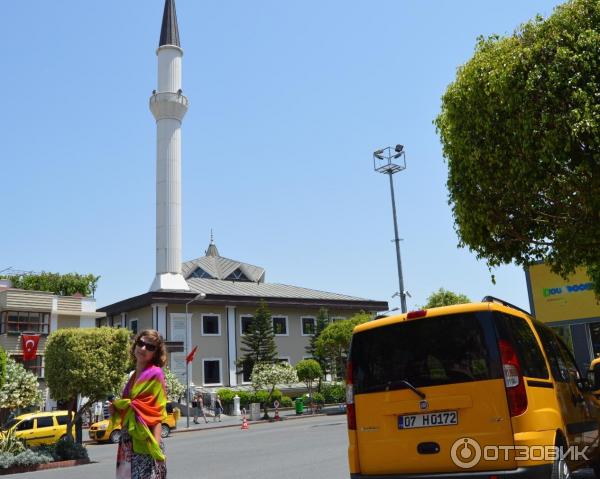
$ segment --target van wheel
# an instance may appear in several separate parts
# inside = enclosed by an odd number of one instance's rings
[[[161,424],[161,437],[164,438],[168,437],[170,433],[170,428],[169,426],[165,424]]]
[[[562,458],[565,447],[562,443],[557,446],[558,450],[558,455],[552,464],[551,479],[569,479],[571,474],[567,462],[563,456]]]
[[[113,430],[110,435],[109,440],[110,442],[114,444],[119,443],[121,436],[121,431],[119,430]]]

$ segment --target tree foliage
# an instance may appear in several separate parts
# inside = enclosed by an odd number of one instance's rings
[[[105,400],[107,396],[120,386],[129,361],[128,347],[130,340],[129,330],[104,327],[85,329],[68,328],[56,330],[48,336],[45,353],[45,372],[47,384],[54,399],[69,402],[69,410],[75,412],[77,420],[95,402]],[[88,398],[76,411],[76,399],[78,395]]]
[[[167,396],[169,400],[179,400],[184,394],[186,386],[180,382],[178,378],[168,367],[164,367],[163,369],[165,377],[166,388]]]
[[[539,17],[521,26],[513,35],[506,37],[494,36],[479,39],[473,57],[458,69],[456,78],[443,95],[441,112],[435,121],[449,169],[448,180],[449,197],[461,246],[467,246],[492,267],[513,261],[520,265],[528,265],[538,261],[546,261],[555,273],[565,276],[584,266],[595,285],[596,294],[600,296],[600,75],[600,3],[595,0],[572,0],[559,7],[545,20]]]
[[[345,375],[345,366],[353,331],[356,326],[372,319],[372,317],[369,313],[361,312],[356,314],[349,319],[336,321],[328,325],[323,331],[317,340],[316,349],[318,355],[322,357],[327,358],[327,362],[332,365],[332,375],[343,378]]]
[[[7,356],[6,351],[2,348],[0,346],[0,388],[2,387],[6,380],[7,374]]]
[[[263,389],[267,389],[269,395],[263,403],[264,411],[264,418],[268,418],[268,403],[269,405],[277,384],[283,384],[290,385],[298,381],[298,377],[296,371],[291,365],[286,362],[280,363],[255,363],[252,372],[252,387],[256,390]]]
[[[311,401],[311,411],[312,409],[312,400],[313,396],[312,391],[313,385],[315,381],[320,380],[323,375],[323,370],[318,362],[313,359],[306,359],[298,362],[295,367],[298,378],[298,380],[306,384]]]
[[[318,362],[323,370],[327,370],[326,358],[319,356],[316,345],[318,339],[322,332],[327,326],[329,323],[329,311],[325,308],[320,308],[317,314],[316,318],[315,329],[309,340],[309,345],[305,348],[307,353],[314,359]]]
[[[423,307],[423,309],[459,304],[470,303],[471,301],[466,295],[449,291],[441,287],[439,290],[432,293],[427,299],[427,303]]]
[[[0,408],[5,409],[9,409],[26,408],[32,406],[40,406],[42,402],[42,398],[37,379],[35,375],[24,368],[22,364],[16,362],[9,356],[6,360],[6,379],[0,390]]]
[[[251,321],[248,330],[242,339],[242,344],[241,348],[242,356],[238,362],[238,366],[251,371],[253,367],[256,363],[273,363],[277,358],[277,350],[273,328],[271,313],[266,302],[262,300]]]
[[[65,274],[45,272],[37,273],[13,275],[1,275],[0,279],[10,279],[14,288],[39,291],[47,291],[58,295],[69,296],[79,293],[85,296],[94,296],[100,276],[96,276],[92,274],[83,275],[78,273],[71,273]]]

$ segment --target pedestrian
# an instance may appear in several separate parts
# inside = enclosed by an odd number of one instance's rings
[[[218,395],[217,394],[215,401],[215,409],[214,422],[218,421],[221,422],[221,415],[223,411],[223,407],[220,399]]]
[[[111,425],[121,424],[121,437],[118,448],[116,479],[166,479],[167,473],[164,443],[161,438],[162,422],[167,418],[165,380],[162,368],[166,361],[166,349],[162,338],[156,330],[145,330],[136,335],[130,350],[130,356],[136,365],[127,382],[120,399],[114,400],[111,404]]]
[[[198,417],[200,416],[204,417],[205,423],[208,423],[204,410],[204,406],[203,397],[201,392],[197,392],[195,396],[195,400],[192,404],[193,407],[195,402],[194,413],[194,417],[193,421],[195,424],[199,424]]]

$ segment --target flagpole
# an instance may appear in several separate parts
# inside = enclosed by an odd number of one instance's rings
[[[185,304],[185,350],[186,372],[186,407],[187,411],[186,418],[187,427],[189,430],[190,424],[190,406],[191,402],[190,397],[190,387],[189,366],[189,362],[187,361],[187,357],[189,353],[190,346],[191,326],[191,321],[188,325],[188,305],[192,303],[197,300],[201,300],[206,297],[206,293],[199,293],[193,298]],[[188,326],[190,330],[190,334],[188,336]]]

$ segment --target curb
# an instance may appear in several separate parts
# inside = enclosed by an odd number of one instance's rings
[[[28,466],[15,466],[8,468],[4,469],[0,469],[0,475],[5,475],[19,473],[32,472],[36,471],[60,468],[89,464],[93,462],[88,459],[79,459],[75,460],[57,461],[44,464],[40,464]]]

